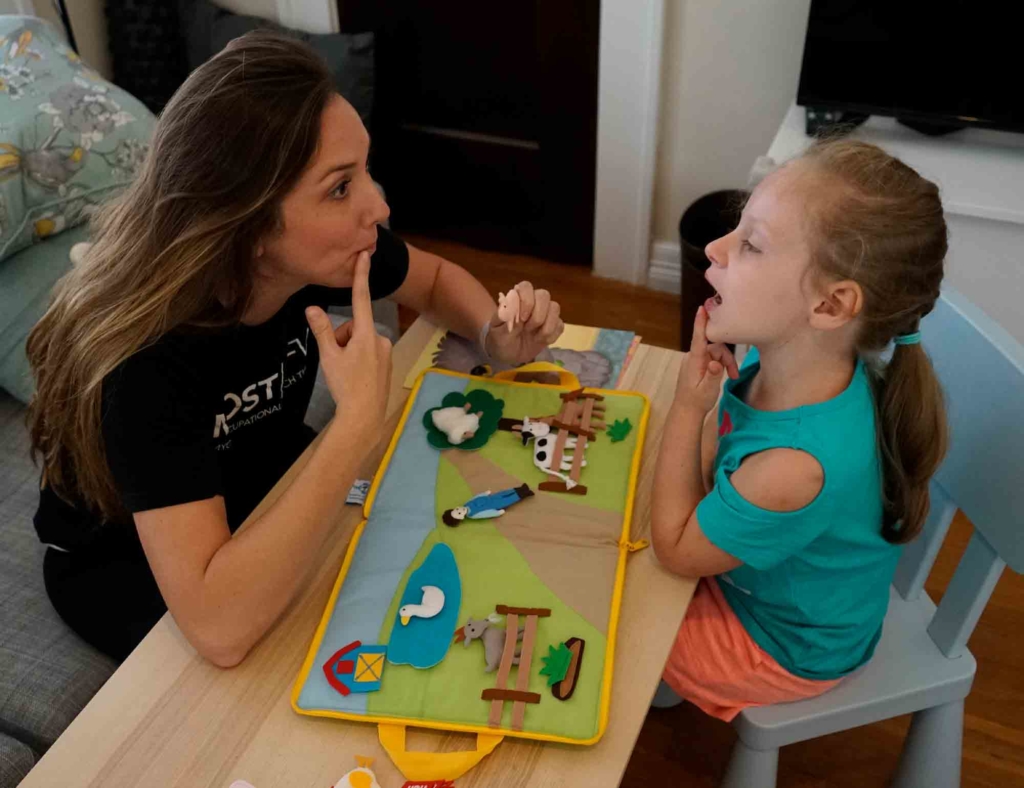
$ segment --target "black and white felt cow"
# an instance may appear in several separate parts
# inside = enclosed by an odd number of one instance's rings
[[[534,439],[533,454],[533,461],[536,467],[548,474],[555,476],[563,481],[568,489],[575,487],[577,483],[564,474],[552,469],[552,463],[556,439],[550,425],[545,422],[534,420],[524,417],[521,432],[523,446],[527,445],[531,438]],[[577,447],[578,437],[569,435],[566,439],[560,464],[560,471],[568,471],[572,469],[573,455],[566,452]],[[581,462],[581,467],[588,465],[585,459]]]

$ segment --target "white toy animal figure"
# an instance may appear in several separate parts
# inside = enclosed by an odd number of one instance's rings
[[[333,788],[381,788],[377,781],[374,772],[370,769],[374,759],[360,756],[356,756],[358,767],[345,774],[334,784]]]
[[[345,775],[335,784],[333,788],[381,788],[374,774],[370,769],[364,767],[360,767],[351,771]]]
[[[562,480],[566,485],[567,489],[571,489],[578,484],[564,474],[552,468],[555,439],[551,434],[551,426],[543,421],[533,421],[524,416],[521,433],[523,444],[527,444],[532,437],[534,439],[533,456],[534,465],[541,470]],[[577,447],[578,438],[574,436],[568,436],[564,445],[559,470],[568,471],[572,469],[573,455],[567,452]],[[585,467],[588,462],[584,458],[580,467]]]
[[[435,586],[425,586],[421,587],[423,594],[421,604],[408,604],[401,607],[399,611],[399,615],[403,626],[407,625],[412,617],[425,618],[431,618],[439,614],[445,604],[445,594],[441,589]]]
[[[471,404],[467,402],[464,406],[460,407],[455,406],[437,409],[432,412],[431,417],[436,428],[445,433],[450,444],[458,445],[474,436],[479,428],[480,419],[483,415],[483,411],[470,413]]]
[[[507,294],[499,293],[498,300],[498,318],[507,325],[509,333],[513,331],[514,327],[519,321],[520,299],[518,291],[513,288]]]

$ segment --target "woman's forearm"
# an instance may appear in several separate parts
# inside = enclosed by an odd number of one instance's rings
[[[667,418],[657,461],[652,495],[651,520],[652,543],[659,557],[669,554],[681,539],[687,522],[705,493],[702,475],[701,452],[701,437],[705,414],[674,403]]]
[[[278,500],[263,514],[219,548],[208,565],[203,579],[198,627],[207,657],[224,667],[238,663],[279,617],[304,584],[306,577],[331,530],[335,527],[359,467],[377,436],[361,435],[355,418],[339,415],[329,425],[309,460]]]
[[[464,269],[449,261],[442,259],[438,271],[437,277],[431,292],[429,313],[451,330],[470,341],[479,341],[482,327],[492,319],[497,306],[493,298],[479,281]]]

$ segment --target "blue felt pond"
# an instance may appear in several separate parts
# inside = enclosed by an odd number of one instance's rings
[[[446,544],[436,544],[424,561],[411,575],[400,600],[400,607],[389,638],[387,658],[391,664],[412,666],[423,669],[432,667],[443,660],[453,640],[461,603],[461,582],[454,554]],[[440,594],[443,594],[443,605],[439,606]]]

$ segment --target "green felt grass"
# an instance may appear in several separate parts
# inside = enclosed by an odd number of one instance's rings
[[[455,554],[462,585],[462,602],[458,620],[460,627],[469,616],[480,619],[494,612],[496,604],[551,608],[552,617],[539,619],[528,689],[541,695],[541,704],[526,706],[525,731],[585,740],[598,734],[606,638],[544,585],[515,546],[488,520],[468,521],[456,529],[441,524],[441,512],[454,501],[466,501],[474,495],[453,463],[442,457],[439,466],[435,504],[437,528],[429,535],[398,583],[377,642],[388,642],[401,596],[410,575],[438,542],[445,542]],[[454,643],[443,662],[428,670],[387,664],[381,690],[368,696],[367,714],[486,726],[491,703],[480,698],[483,689],[496,686],[496,673],[486,674],[483,644],[477,640],[468,645]],[[636,429],[620,443],[612,443],[604,433],[586,449],[588,463],[580,479],[589,489],[587,496],[571,496],[575,504],[623,513],[628,490],[629,473],[638,433]],[[567,702],[554,699],[544,674],[542,657],[572,636],[586,641],[585,655],[574,695]],[[532,447],[523,447],[518,435],[498,430],[478,452],[506,472],[534,486],[548,478],[532,464]],[[561,404],[557,391],[538,387],[523,387],[474,382],[472,389],[484,390],[505,401],[504,416],[510,418],[556,414]],[[626,418],[639,425],[644,404],[639,397],[607,398],[607,423]],[[512,703],[505,703],[502,727],[510,727]],[[513,668],[507,685],[513,689],[519,668]]]
[[[573,496],[574,502],[608,511],[623,512],[629,484],[629,472],[639,430],[633,430],[623,441],[613,443],[604,432],[597,432],[597,439],[586,448],[587,466],[581,470],[580,483],[589,488],[586,496]],[[534,489],[549,477],[533,465],[533,444],[523,447],[519,435],[499,430],[479,452],[510,474],[526,481]],[[473,387],[483,389],[505,400],[504,417],[520,419],[524,416],[536,417],[557,414],[561,405],[558,391],[543,387],[505,386],[479,381]],[[629,418],[633,424],[640,424],[644,401],[639,397],[609,397],[604,402],[607,407],[605,418],[609,426],[617,419]]]
[[[597,734],[605,638],[580,616],[570,609],[541,583],[517,549],[488,521],[474,521],[456,529],[441,525],[427,539],[398,586],[399,592],[404,587],[412,568],[419,565],[436,543],[444,542],[452,549],[459,567],[464,599],[458,621],[463,625],[468,617],[483,618],[494,611],[497,604],[551,608],[552,617],[539,619],[529,690],[541,694],[541,703],[526,707],[525,730],[587,740]],[[496,686],[496,673],[486,674],[483,644],[476,640],[467,647],[455,643],[442,663],[424,672],[408,666],[387,665],[382,689],[369,697],[367,711],[371,715],[412,717],[486,726],[491,703],[480,698],[483,689]],[[570,637],[579,637],[587,642],[586,655],[575,693],[568,702],[555,699],[540,672],[549,645],[556,646]],[[442,458],[438,482],[447,499],[469,498],[472,494],[453,465]],[[378,642],[388,642],[400,594],[396,594]],[[512,703],[506,703],[502,726],[510,727]],[[513,667],[508,686],[513,687],[519,669]]]

